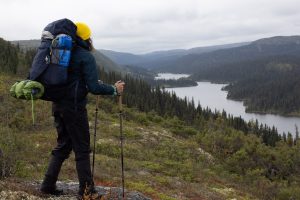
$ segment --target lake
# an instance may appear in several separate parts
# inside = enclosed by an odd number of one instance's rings
[[[166,90],[175,92],[177,96],[183,98],[186,96],[189,100],[194,99],[196,106],[199,101],[202,107],[208,107],[213,110],[217,109],[217,110],[221,111],[224,109],[227,113],[237,117],[241,116],[245,121],[254,120],[255,122],[256,118],[260,123],[266,124],[271,127],[274,125],[278,130],[280,134],[284,132],[290,132],[295,136],[295,124],[300,128],[300,117],[288,117],[279,115],[269,114],[265,114],[245,113],[245,107],[241,101],[236,101],[227,99],[227,92],[220,90],[227,84],[216,84],[208,82],[197,82],[198,84],[197,86],[189,87],[171,88],[167,88]],[[163,73],[159,73],[160,77],[167,79],[172,75],[168,74],[165,78]],[[176,74],[176,78],[178,78],[179,74]]]

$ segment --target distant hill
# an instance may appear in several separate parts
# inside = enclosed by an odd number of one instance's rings
[[[35,49],[39,47],[40,43],[40,40],[38,39],[35,39],[31,40],[20,40],[10,41],[12,44],[17,45],[19,46],[21,50]]]
[[[122,52],[118,52],[109,50],[100,49],[99,51],[101,52],[110,58],[117,63],[121,65],[134,65],[150,69],[155,68],[158,66],[163,66],[183,56],[191,54],[200,54],[217,50],[221,49],[225,49],[235,47],[237,47],[249,44],[249,42],[244,42],[246,43],[239,43],[220,45],[213,46],[199,47],[188,49],[178,49],[162,51],[156,51],[145,54],[134,54]]]
[[[279,36],[277,37],[268,38],[255,41],[247,45],[242,46],[233,48],[217,50],[212,52],[205,53],[199,54],[191,54],[183,56],[164,65],[156,66],[155,70],[160,71],[166,72],[181,73],[199,73],[201,70],[216,67],[221,66],[225,64],[235,63],[249,60],[253,60],[269,56],[286,55],[299,55],[300,50],[300,46],[299,42],[300,36],[295,36],[287,37]]]
[[[99,49],[100,52],[108,57],[115,62],[120,65],[128,65],[143,61],[142,60],[142,57],[139,56],[134,54],[122,52],[118,52],[109,50]]]
[[[96,50],[92,52],[94,53],[93,54],[96,60],[97,65],[99,65],[99,66],[104,68],[105,71],[112,71],[119,72],[123,73],[124,71],[121,67],[106,56],[100,52]]]

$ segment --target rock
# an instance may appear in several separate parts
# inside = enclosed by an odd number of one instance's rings
[[[213,164],[215,160],[213,156],[209,153],[205,151],[201,148],[199,146],[198,151],[203,155],[204,155],[209,163]]]
[[[146,176],[151,174],[147,171],[143,170],[139,171],[136,173],[140,176]]]
[[[78,188],[79,186],[77,182],[57,182],[57,187],[64,190],[65,195],[58,197],[49,197],[51,198],[50,199],[57,200],[67,199],[74,200],[76,199]],[[122,200],[122,189],[117,187],[109,187],[95,186],[95,188],[99,193],[104,195],[106,196],[105,200]],[[151,198],[146,197],[142,194],[138,192],[134,191],[129,191],[125,190],[125,199],[128,200],[151,200]],[[40,183],[41,182],[35,182],[30,184],[37,190],[39,189]],[[45,198],[48,199],[49,199],[49,198]]]
[[[77,182],[57,182],[57,187],[64,190],[65,195],[57,196],[46,195],[39,192],[39,188],[41,183],[41,181],[32,182],[28,182],[12,180],[7,182],[0,181],[0,200],[77,200],[77,195],[79,183]],[[96,190],[101,194],[105,194],[105,200],[122,200],[122,189],[117,187],[108,187],[96,186]],[[129,191],[125,190],[125,200],[151,200],[151,198],[146,197],[142,194],[138,192],[134,191]]]

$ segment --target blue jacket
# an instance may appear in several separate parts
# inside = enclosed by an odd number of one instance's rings
[[[116,89],[114,86],[101,83],[98,82],[99,78],[98,73],[99,73],[94,56],[88,50],[88,46],[84,40],[78,40],[76,45],[73,51],[72,50],[72,55],[69,68],[68,77],[68,84],[71,91],[70,94],[72,95],[66,95],[66,98],[64,98],[60,101],[55,103],[59,104],[74,105],[74,104],[79,105],[86,105],[86,97],[89,92],[96,95],[112,95],[116,94]]]

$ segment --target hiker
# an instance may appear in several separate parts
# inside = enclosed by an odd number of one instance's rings
[[[72,150],[74,151],[75,155],[76,167],[79,183],[79,189],[78,193],[81,199],[87,187],[94,199],[100,199],[101,196],[95,191],[91,172],[90,157],[90,137],[88,119],[86,107],[87,101],[86,97],[88,92],[97,95],[117,95],[122,93],[124,88],[125,83],[121,81],[116,82],[114,86],[101,83],[98,79],[98,72],[95,60],[91,52],[94,49],[91,38],[91,29],[84,23],[79,22],[74,24],[77,26],[75,46],[72,50],[72,54],[70,62],[70,69],[68,73],[67,85],[76,82],[75,87],[75,95],[69,97],[67,92],[65,97],[58,101],[53,102],[52,110],[57,131],[57,145],[52,151],[49,165],[40,189],[43,193],[55,195],[60,195],[64,192],[55,187],[62,164],[69,156]]]

